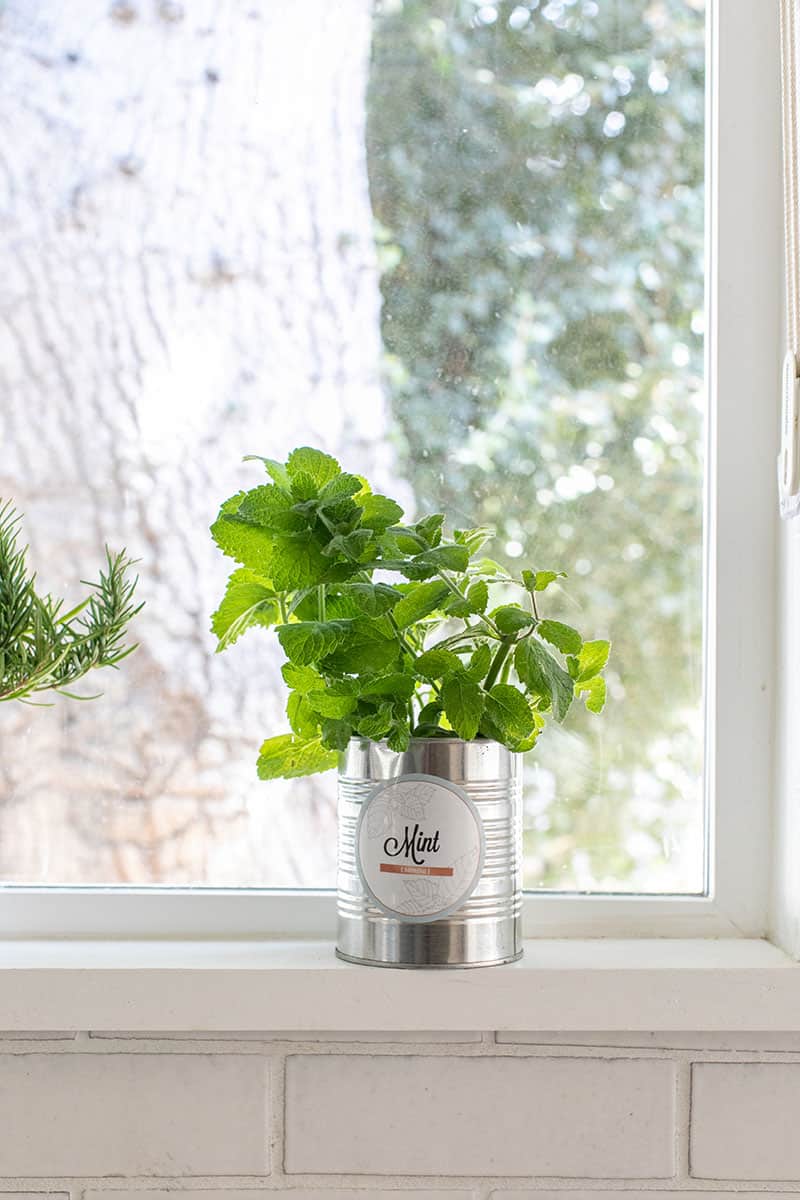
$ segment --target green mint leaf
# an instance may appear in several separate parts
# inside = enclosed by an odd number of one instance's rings
[[[319,721],[317,715],[311,707],[306,697],[297,691],[291,692],[287,700],[286,711],[292,731],[297,735],[308,738],[312,738],[319,735]]]
[[[393,611],[393,617],[399,628],[403,629],[420,620],[435,610],[449,593],[447,585],[439,581],[433,581],[418,584],[406,593],[396,605]]]
[[[492,652],[490,646],[484,643],[477,647],[471,656],[469,665],[466,671],[467,676],[472,680],[478,682],[484,678],[490,669],[492,658]]]
[[[319,494],[319,488],[313,477],[305,472],[298,472],[291,480],[291,494],[296,504],[306,504],[310,501],[317,501]],[[308,512],[315,512],[316,504],[313,508],[309,506]]]
[[[322,746],[321,737],[304,738],[291,734],[284,734],[267,739],[261,746],[257,766],[259,779],[266,780],[280,778],[296,778],[327,770],[336,766],[338,762],[338,755]]]
[[[574,628],[560,622],[544,618],[539,624],[537,630],[538,635],[553,645],[564,654],[578,655],[582,646],[582,640],[580,635]]]
[[[432,701],[422,707],[420,711],[418,721],[419,725],[430,726],[438,726],[439,721],[443,708],[441,701]]]
[[[500,633],[504,636],[512,635],[535,624],[534,617],[517,605],[512,604],[502,606],[494,610],[490,615]]]
[[[385,625],[385,618],[380,618],[381,624],[376,620],[362,619],[337,623],[348,625],[347,630],[332,652],[325,656],[324,670],[339,674],[377,674],[397,665],[400,651],[398,643],[389,626]]]
[[[288,495],[276,484],[265,484],[252,489],[244,495],[235,515],[240,519],[275,533],[289,533],[305,530],[307,523],[306,517],[296,510],[292,497]]]
[[[453,535],[456,542],[467,547],[470,556],[476,554],[485,544],[493,539],[496,532],[494,528],[486,526],[482,526],[467,530],[455,530]]]
[[[477,683],[473,682],[462,673],[445,680],[442,690],[442,698],[445,715],[458,736],[464,740],[472,740],[477,734],[484,708],[484,693]]]
[[[410,741],[410,731],[407,722],[396,722],[392,726],[387,736],[387,745],[393,752],[402,753],[407,749]]]
[[[522,575],[524,586],[530,591],[544,591],[552,583],[558,579],[567,577],[565,572],[545,571],[532,572],[523,570]]]
[[[487,609],[489,595],[487,583],[482,579],[471,584],[468,588],[466,594],[467,603],[473,613],[482,614]]]
[[[465,572],[469,564],[469,553],[466,547],[450,543],[426,550],[415,556],[408,565],[418,568],[431,569],[435,571],[444,569],[459,572]]]
[[[222,512],[211,528],[211,533],[217,545],[224,554],[261,575],[272,578],[272,567],[275,557],[274,544],[269,534],[261,528],[238,520],[230,513]]]
[[[529,637],[519,643],[516,648],[514,661],[518,677],[525,686],[551,706],[555,718],[560,724],[566,716],[573,698],[573,682],[569,674],[563,669],[542,644],[533,637]]]
[[[514,685],[504,684],[495,684],[487,695],[485,703],[485,714],[498,729],[502,731],[503,737],[515,741],[528,737],[534,730],[535,725],[533,713],[525,696]]]
[[[348,721],[334,719],[323,719],[321,727],[322,731],[322,744],[330,751],[342,751],[346,749],[352,735],[352,728]]]
[[[275,460],[258,455],[245,455],[242,461],[260,461],[264,464],[268,474],[281,489],[288,493],[291,491],[291,482],[285,465]]]
[[[610,651],[610,642],[606,640],[595,640],[584,642],[578,655],[578,671],[576,682],[588,681],[600,672],[605,666],[608,660]]]
[[[345,535],[338,534],[334,536],[322,550],[323,555],[330,557],[341,557],[351,561],[360,559],[373,537],[372,531],[368,529],[357,529]]]
[[[268,627],[281,619],[274,591],[268,583],[253,572],[241,567],[230,576],[223,599],[211,619],[211,627],[218,639],[218,652],[233,644],[246,630],[254,626]]]
[[[482,576],[507,576],[506,568],[494,560],[485,557],[472,564],[472,573]]]
[[[341,473],[328,481],[320,490],[319,497],[322,502],[352,497],[362,490],[363,482],[359,476],[347,473]]]
[[[346,620],[334,620],[329,622],[307,621],[281,625],[277,627],[278,638],[285,653],[292,663],[301,666],[318,662],[333,652],[339,644],[343,642],[350,632],[353,622]]]
[[[576,687],[576,691],[580,693],[586,693],[585,700],[585,707],[591,712],[597,714],[601,713],[605,705],[607,692],[605,679],[598,675],[585,682],[579,683]]]
[[[380,583],[376,584],[355,582],[342,586],[339,590],[341,595],[352,599],[358,611],[370,617],[380,616],[392,609],[401,599],[402,593],[387,584]]]
[[[428,547],[432,548],[437,546],[441,541],[444,515],[439,513],[430,515],[415,523],[412,527],[415,532],[424,540]]]
[[[362,736],[374,740],[380,740],[384,738],[392,727],[394,720],[393,710],[391,704],[381,704],[376,711],[359,718],[356,726],[357,732]]]
[[[359,682],[359,694],[364,697],[383,696],[391,696],[403,702],[407,701],[413,694],[415,687],[415,679],[410,675],[398,672],[394,672],[386,675],[369,678],[362,678]]]
[[[332,457],[316,449],[308,447],[301,447],[293,451],[288,458],[286,466],[289,477],[293,482],[299,475],[309,475],[317,487],[321,488],[342,472],[337,461]]]
[[[324,687],[324,681],[321,675],[310,666],[299,666],[290,662],[283,664],[281,671],[284,681],[289,687],[302,692],[306,692]]]
[[[293,591],[321,583],[325,579],[330,567],[330,560],[325,558],[312,535],[308,533],[289,536],[274,542],[269,561],[269,573],[276,591]]]
[[[434,647],[420,655],[414,662],[416,673],[424,679],[433,681],[446,678],[463,670],[462,664],[458,656],[448,650]]]
[[[330,689],[312,691],[308,693],[307,699],[310,709],[316,714],[322,717],[340,719],[347,717],[354,711],[357,702],[354,696]]]
[[[361,501],[362,512],[361,525],[366,528],[381,532],[400,521],[403,516],[403,510],[395,501],[382,495],[369,493]]]

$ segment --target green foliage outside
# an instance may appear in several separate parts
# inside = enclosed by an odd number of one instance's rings
[[[563,0],[479,5],[468,0],[384,0],[375,18],[367,135],[370,182],[382,278],[386,386],[393,407],[397,455],[422,512],[436,509],[499,529],[493,555],[506,565],[541,558],[575,564],[565,616],[614,632],[615,660],[609,675],[610,708],[601,726],[579,718],[574,734],[550,737],[532,756],[526,852],[538,865],[527,886],[625,888],[643,883],[700,889],[699,871],[675,865],[700,830],[702,621],[704,17],[701,0]],[[553,796],[542,793],[542,771],[555,780]]]
[[[584,697],[587,710],[599,714],[605,703],[604,669],[610,652],[607,640],[585,641],[571,625],[541,616],[541,594],[563,577],[562,571],[525,569],[516,578],[480,552],[494,531],[478,527],[443,536],[443,514],[431,514],[411,525],[403,524],[403,509],[391,498],[373,493],[362,477],[342,471],[336,459],[306,446],[293,451],[285,464],[263,459],[271,482],[237,494],[223,504],[211,533],[222,551],[242,566],[231,575],[224,597],[211,622],[223,650],[252,627],[274,626],[286,659],[282,670],[289,692],[286,710],[291,731],[265,740],[257,766],[261,779],[300,777],[333,768],[353,735],[386,742],[394,751],[406,750],[411,737],[491,738],[518,752],[532,749],[550,713],[557,723],[564,720],[576,695]]]

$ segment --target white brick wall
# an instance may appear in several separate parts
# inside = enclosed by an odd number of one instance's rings
[[[0,1200],[253,1200],[275,1191],[297,1200],[601,1200],[601,1192],[624,1190],[626,1200],[657,1200],[653,1193],[682,1192],[682,1200],[699,1200],[710,1191],[720,1200],[752,1200],[800,1191],[800,1040],[797,1035],[695,1034],[364,1035],[208,1034],[0,1036]]]

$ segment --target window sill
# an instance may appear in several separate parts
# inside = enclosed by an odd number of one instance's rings
[[[9,941],[0,943],[0,1029],[9,1031],[76,1030],[117,1031],[476,1031],[800,1031],[800,966],[768,941],[745,939],[693,940],[529,940],[523,960],[509,966],[456,971],[390,970],[355,966],[337,961],[330,941]]]

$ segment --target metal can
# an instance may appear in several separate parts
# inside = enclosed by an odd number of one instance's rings
[[[358,963],[400,967],[471,967],[508,963],[521,957],[521,780],[519,756],[490,740],[463,741],[455,738],[413,738],[405,752],[394,752],[384,743],[354,737],[342,755],[339,770],[338,957]]]

